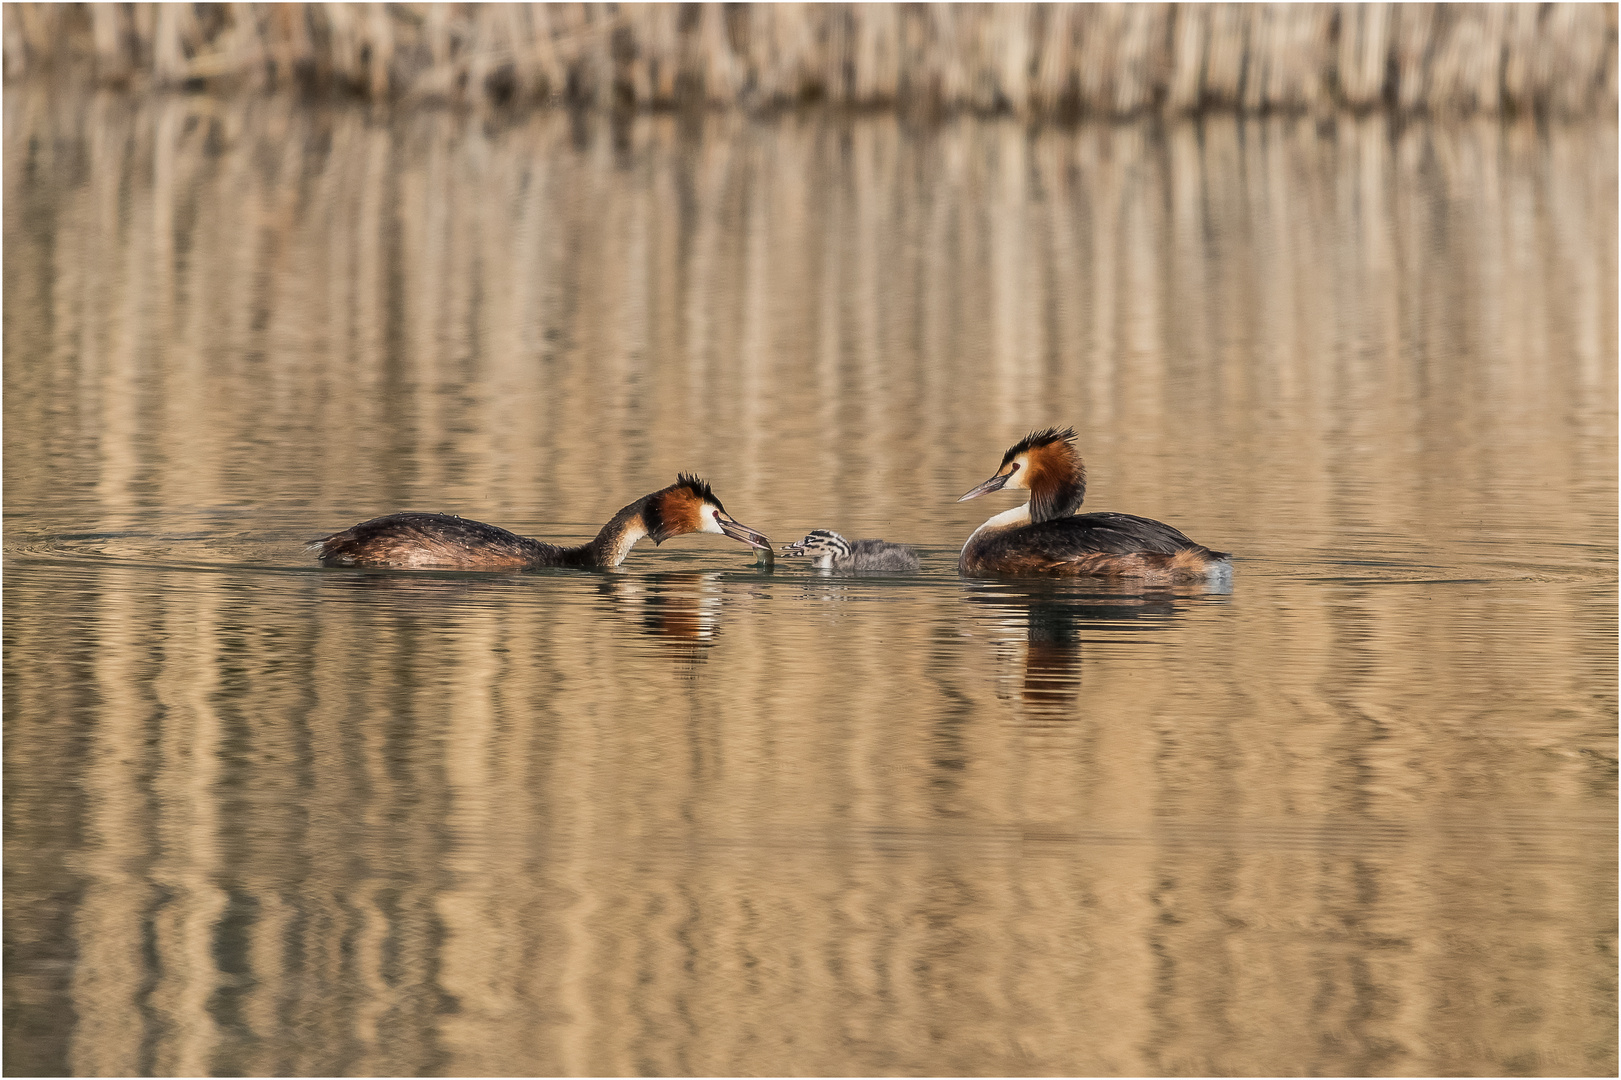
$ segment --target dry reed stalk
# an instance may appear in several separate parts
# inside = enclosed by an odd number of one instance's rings
[[[750,37],[757,66],[756,85],[758,103],[767,106],[775,106],[791,102],[799,96],[801,85],[799,69],[807,32],[806,21],[799,16],[797,3],[751,5],[752,22]]]
[[[103,81],[114,82],[123,79],[127,74],[129,68],[127,53],[123,46],[122,12],[118,6],[106,3],[88,4],[91,19],[92,33],[98,75]]]
[[[154,39],[156,15],[156,3],[133,3],[131,13],[134,39],[133,44],[137,65],[151,64],[151,46]]]
[[[799,8],[806,16],[805,49],[801,56],[800,95],[802,99],[837,100],[840,88],[836,79],[839,51],[842,46],[842,12],[830,5],[822,5],[811,3]]]
[[[1542,37],[1545,12],[1531,4],[1515,9],[1513,31],[1508,42],[1509,58],[1506,64],[1505,87],[1515,105],[1523,109],[1533,109],[1545,100],[1546,80],[1549,70],[1543,56]]]
[[[153,35],[153,75],[159,85],[171,85],[183,81],[186,75],[186,61],[184,47],[181,40],[181,21],[186,11],[186,6],[181,4],[159,4],[157,8],[157,15]]]
[[[994,57],[994,78],[1000,89],[998,105],[1022,113],[1028,109],[1030,101],[1029,78],[1031,50],[1030,30],[1032,5],[1025,3],[994,4],[990,9],[994,18],[1000,25],[999,46]]]
[[[1321,74],[1332,61],[1327,49],[1329,38],[1328,10],[1325,5],[1272,3],[1257,6],[1254,13],[1255,64],[1246,80],[1245,108],[1250,111],[1276,110],[1293,111],[1310,111],[1322,104]]]
[[[308,10],[299,4],[271,5],[268,12],[267,35],[270,56],[275,66],[275,81],[282,85],[291,84],[298,76],[300,69],[312,66],[310,55],[313,48],[309,27]],[[145,5],[137,5],[138,12]]]
[[[231,19],[230,41],[227,47],[219,51],[227,68],[255,88],[262,88],[268,80],[268,69],[266,44],[255,5],[248,3],[232,3],[229,8]]]
[[[606,3],[581,3],[576,6],[578,14],[572,29],[575,36],[576,56],[574,67],[578,74],[579,89],[578,100],[587,105],[609,105],[613,65],[611,51],[611,32],[615,21]]]
[[[752,4],[748,10],[748,76],[756,105],[769,106],[781,97],[778,67],[778,52],[780,44],[773,12],[782,5]]]
[[[564,93],[577,100],[588,100],[587,96],[594,93],[582,40],[587,23],[585,5],[578,3],[543,4],[536,14],[537,35],[543,32],[551,39],[557,56],[558,64],[565,77]]]
[[[1166,50],[1170,29],[1170,5],[1161,3],[1135,3],[1127,5],[1116,59],[1120,69],[1111,111],[1116,116],[1134,115],[1152,106],[1165,83],[1169,60]]]
[[[1209,38],[1209,5],[1180,4],[1176,6],[1171,65],[1171,74],[1166,103],[1167,109],[1176,115],[1195,112],[1201,104],[1205,75],[1206,49]]]
[[[1340,96],[1345,105],[1356,111],[1365,111],[1378,105],[1382,99],[1386,83],[1391,7],[1382,3],[1341,6],[1341,25],[1338,73]]]
[[[1333,10],[1329,5],[1319,4],[1284,4],[1283,16],[1287,29],[1284,35],[1285,60],[1282,66],[1283,76],[1279,104],[1286,108],[1292,105],[1310,111],[1318,111],[1327,103],[1326,76],[1333,66],[1334,58],[1330,48]]]
[[[1029,108],[1036,114],[1051,113],[1065,108],[1071,96],[1070,81],[1074,63],[1075,8],[1071,5],[1053,5],[1041,4],[1034,7],[1034,46],[1036,50],[1035,73],[1030,85]]]
[[[1505,62],[1509,9],[1501,4],[1482,4],[1477,7],[1478,14],[1472,25],[1478,27],[1479,39],[1475,44],[1475,52],[1462,77],[1475,102],[1478,111],[1494,114],[1500,110],[1502,97],[1502,74]]]
[[[1604,70],[1604,46],[1607,38],[1613,39],[1615,13],[1612,5],[1580,5],[1562,4],[1552,6],[1547,15],[1547,39],[1566,43],[1563,56],[1555,60],[1553,50],[1544,48],[1551,67],[1547,81],[1551,111],[1564,116],[1576,116],[1588,111],[1598,80],[1592,75]]]
[[[327,71],[345,88],[354,89],[366,85],[359,75],[359,43],[352,6],[348,3],[330,2],[319,5],[318,13],[325,26],[328,42],[325,58]]]
[[[511,60],[512,49],[504,14],[497,12],[488,17],[473,20],[470,27],[471,38],[466,79],[466,92],[473,102],[481,105],[488,101],[495,85],[494,78],[497,72]]]
[[[1500,28],[1494,33],[1493,20],[1501,21],[1502,9],[1495,5],[1461,4],[1452,8],[1448,27],[1435,49],[1430,66],[1430,98],[1449,111],[1467,114],[1479,110],[1496,112],[1498,78],[1503,37]]]
[[[857,21],[854,51],[854,99],[867,106],[893,104],[899,96],[902,61],[900,49],[900,12],[896,6],[883,3]]]
[[[4,49],[4,74],[7,81],[20,79],[26,71],[26,49],[20,4],[7,4],[0,8],[0,27],[3,27]]]
[[[1276,68],[1280,60],[1281,28],[1277,4],[1259,3],[1250,8],[1250,29],[1249,46],[1246,50],[1247,60],[1240,107],[1247,112],[1259,112],[1271,105],[1277,73]]]
[[[430,59],[428,74],[420,81],[415,89],[420,94],[447,94],[450,89],[448,75],[450,56],[450,43],[447,4],[440,2],[434,2],[427,5],[424,23],[424,35]]]
[[[391,75],[394,58],[394,36],[392,30],[393,25],[384,4],[367,5],[367,29],[370,41],[368,89],[371,97],[378,99],[387,98],[391,87]]]
[[[742,72],[731,46],[726,21],[726,10],[724,5],[709,3],[700,6],[697,39],[697,56],[702,58],[701,73],[703,99],[706,104],[719,107],[734,103],[743,87]]]
[[[1111,55],[1112,44],[1118,33],[1120,8],[1118,4],[1098,4],[1084,8],[1079,19],[1079,45],[1077,51],[1078,81],[1078,96],[1083,109],[1096,109],[1096,104],[1112,97],[1113,88]]]
[[[650,55],[657,32],[656,22],[660,8],[641,5],[622,5],[616,13],[618,23],[613,32],[613,84],[616,101],[626,98],[651,104],[655,100]]]
[[[15,29],[16,47],[9,50],[8,64],[15,63],[19,72],[35,66],[44,66],[52,54],[60,11],[43,5],[19,4],[14,6],[7,4],[5,9]],[[30,64],[31,59],[37,63]]]
[[[969,80],[965,54],[958,41],[958,6],[948,3],[934,3],[929,8],[929,24],[932,30],[931,53],[936,59],[936,77],[931,80],[933,97],[928,103],[932,108],[943,109],[963,100]]]
[[[797,4],[778,21],[779,31],[791,39],[791,66],[786,69],[791,92],[788,100],[793,101],[825,97],[829,92],[827,77],[827,59],[830,12],[820,4]]]
[[[987,45],[984,34],[982,4],[961,4],[952,7],[947,18],[956,58],[960,64],[961,79],[957,94],[942,103],[948,107],[955,105],[973,110],[985,111],[995,107],[995,92],[984,69],[984,52]]]
[[[1442,5],[1427,3],[1411,3],[1397,6],[1393,42],[1396,71],[1396,105],[1402,111],[1415,111],[1424,102],[1428,85],[1430,52],[1439,24],[1443,24],[1447,16],[1436,9]]]
[[[1225,5],[1213,6],[1209,31],[1202,99],[1202,104],[1222,108],[1236,108],[1241,104],[1250,32],[1251,12],[1247,5]]]
[[[567,77],[558,55],[549,21],[546,17],[545,5],[523,5],[522,13],[527,24],[526,39],[530,64],[537,93],[551,99],[561,100],[566,91]]]
[[[814,76],[829,102],[843,106],[852,104],[852,43],[851,23],[857,17],[848,4],[829,4],[817,11],[822,23],[818,39],[820,46],[817,55],[817,65]]]

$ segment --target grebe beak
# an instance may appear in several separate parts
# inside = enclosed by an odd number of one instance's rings
[[[723,513],[717,513],[716,519],[722,531],[726,536],[745,543],[753,547],[771,550],[769,539],[764,535],[740,523]]]
[[[1011,472],[1006,474],[1000,474],[992,477],[960,497],[957,502],[967,501],[988,493],[994,492],[1003,488],[1013,474]]]
[[[805,542],[802,540],[789,544],[783,545],[780,550],[784,556],[796,556],[805,553]]]

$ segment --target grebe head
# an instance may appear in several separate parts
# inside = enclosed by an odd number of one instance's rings
[[[1073,444],[1076,434],[1071,427],[1061,429],[1050,428],[1034,432],[1007,450],[995,474],[956,501],[966,501],[1006,487],[1027,489],[1030,493],[1030,519],[1038,522],[1071,515],[1082,505],[1085,489],[1085,472],[1083,463]]]
[[[681,473],[676,484],[647,496],[641,511],[648,535],[658,544],[674,536],[695,532],[722,534],[757,548],[771,549],[768,537],[734,520],[714,495],[708,483],[694,476]]]

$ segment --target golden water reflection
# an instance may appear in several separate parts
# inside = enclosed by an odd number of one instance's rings
[[[1251,122],[1037,129],[986,120],[913,130],[886,118],[592,122],[545,114],[509,121],[299,107],[278,99],[52,99],[21,88],[5,96],[6,902],[7,1072],[107,1074],[620,1074],[1611,1073],[1615,1072],[1615,126]],[[679,469],[703,470],[737,516],[777,536],[820,526],[918,544],[921,573],[889,581],[758,570],[738,546],[689,538],[637,549],[618,573],[372,575],[315,569],[299,542],[385,509],[450,509],[555,538],[578,536]],[[1239,557],[1231,594],[958,580],[954,549],[987,509],[952,503],[1024,430],[1055,421],[1081,426],[1096,507],[1158,516]]]

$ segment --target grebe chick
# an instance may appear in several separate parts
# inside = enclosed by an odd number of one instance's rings
[[[846,571],[916,571],[919,567],[918,557],[910,547],[877,539],[849,540],[831,530],[813,530],[800,542],[782,546],[783,556],[811,555],[814,567]]]
[[[1230,555],[1199,545],[1174,528],[1154,520],[1118,513],[1076,514],[1085,494],[1085,468],[1073,444],[1076,432],[1051,428],[1032,433],[1007,451],[995,475],[957,500],[962,502],[1006,487],[1027,489],[1031,496],[1026,504],[990,518],[971,535],[961,552],[958,569],[966,576],[1025,575],[1132,578],[1155,582],[1198,579],[1230,571]]]
[[[677,535],[695,532],[719,533],[758,548],[770,549],[768,538],[730,518],[706,481],[682,473],[675,484],[645,496],[622,508],[588,544],[564,547],[524,537],[492,525],[446,514],[402,512],[371,519],[341,532],[313,541],[308,546],[323,564],[339,566],[480,569],[496,570],[544,567],[608,568],[619,565],[639,539],[650,536],[656,544]]]

